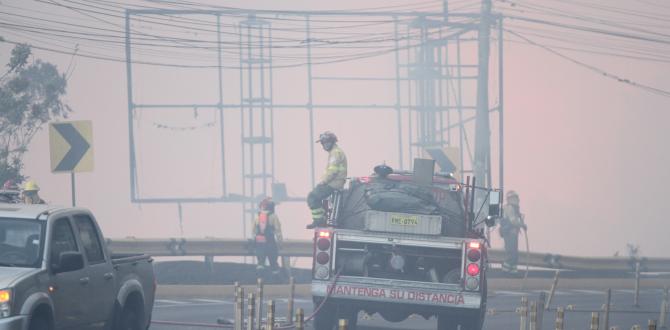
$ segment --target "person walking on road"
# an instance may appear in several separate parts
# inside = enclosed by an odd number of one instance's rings
[[[524,220],[524,216],[520,211],[520,202],[519,195],[514,191],[509,191],[506,195],[506,203],[503,209],[503,216],[500,222],[500,234],[503,239],[506,253],[506,257],[502,267],[503,271],[511,273],[517,273],[518,257],[518,240],[520,231],[522,228],[526,232],[527,228]]]
[[[281,224],[278,217],[275,212],[275,203],[269,198],[265,198],[259,205],[260,210],[252,228],[252,235],[255,241],[255,250],[257,258],[257,270],[264,270],[267,259],[272,271],[275,274],[279,272],[279,268],[277,260],[279,247],[283,239],[281,228]]]
[[[308,205],[311,211],[312,219],[312,223],[306,226],[307,229],[312,229],[318,226],[322,226],[326,225],[325,216],[326,211],[323,207],[323,200],[327,198],[337,190],[342,190],[346,181],[347,173],[347,159],[345,154],[337,144],[338,140],[336,135],[332,132],[326,131],[320,135],[316,143],[320,143],[325,151],[329,153],[326,170],[319,183],[308,195],[307,200]]]

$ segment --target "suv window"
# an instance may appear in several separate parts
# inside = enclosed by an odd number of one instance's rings
[[[78,250],[77,244],[70,224],[67,218],[60,218],[55,221],[53,229],[52,240],[50,264],[58,264],[60,255],[63,252],[77,252]]]
[[[92,264],[104,262],[104,255],[97,231],[90,217],[86,215],[75,215],[74,218],[85,253],[89,263]]]

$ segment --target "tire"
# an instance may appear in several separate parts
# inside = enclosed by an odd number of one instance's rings
[[[134,308],[128,306],[124,309],[119,317],[118,322],[114,330],[143,330],[142,321],[140,316],[141,314]]]
[[[48,319],[42,316],[36,316],[30,320],[30,322],[28,330],[45,330],[52,329],[52,328],[49,323]]]
[[[476,313],[472,314],[472,316],[466,319],[462,320],[461,321],[461,330],[481,330],[483,327],[484,319],[483,310],[480,310]]]
[[[445,314],[441,314],[437,316],[437,330],[457,330],[458,326],[458,324],[457,320],[453,315]]]
[[[334,329],[336,325],[335,312],[334,308],[325,304],[314,317],[314,330],[330,330]],[[318,304],[315,303],[314,305],[315,311],[317,307],[318,309]]]

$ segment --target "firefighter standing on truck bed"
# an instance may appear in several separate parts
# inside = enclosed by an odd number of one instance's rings
[[[502,266],[502,271],[513,273],[517,273],[518,255],[518,240],[520,231],[522,228],[526,232],[527,227],[524,221],[524,216],[520,211],[519,203],[520,203],[519,195],[514,191],[509,191],[506,195],[507,204],[503,207],[503,216],[500,222],[500,234],[504,240],[506,255],[505,261]]]
[[[320,135],[316,143],[320,143],[325,151],[329,152],[328,160],[328,164],[325,172],[320,182],[309,194],[307,198],[307,202],[310,208],[313,222],[305,228],[312,229],[318,226],[323,226],[326,224],[325,217],[325,211],[323,207],[323,200],[329,197],[333,192],[343,189],[347,175],[347,161],[346,156],[337,144],[338,139],[334,133],[327,131]]]
[[[269,263],[273,273],[278,273],[279,269],[277,260],[279,246],[283,240],[280,223],[278,217],[275,213],[275,203],[269,198],[265,198],[259,205],[260,210],[252,228],[252,235],[255,241],[255,250],[257,258],[257,270],[261,270],[265,268],[266,259]]]

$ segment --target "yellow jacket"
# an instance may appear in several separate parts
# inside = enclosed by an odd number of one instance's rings
[[[342,150],[337,144],[329,151],[328,164],[326,170],[321,180],[321,184],[325,184],[333,188],[338,190],[343,188],[346,180],[347,174],[347,160],[346,156]]]

